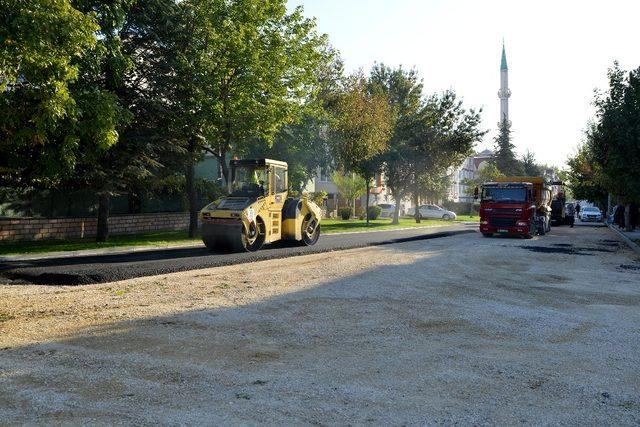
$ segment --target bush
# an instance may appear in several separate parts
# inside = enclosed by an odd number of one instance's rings
[[[340,216],[343,220],[348,220],[352,217],[353,213],[352,209],[348,207],[342,207],[344,208],[340,208],[338,212]]]
[[[379,206],[375,205],[371,206],[369,206],[368,211],[369,218],[370,220],[374,220],[377,219],[380,215],[382,210]]]
[[[472,203],[474,202],[458,202],[444,201],[442,205],[443,208],[450,210],[454,212],[459,215],[469,215],[472,211],[473,215],[478,215],[479,204],[478,202]]]

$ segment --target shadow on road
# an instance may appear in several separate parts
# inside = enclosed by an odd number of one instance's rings
[[[271,287],[271,291],[229,307],[221,307],[233,298],[212,279],[205,289],[218,292],[217,307],[187,310],[174,314],[133,319],[78,330],[64,338],[40,344],[1,350],[3,374],[0,389],[6,423],[78,423],[91,422],[191,424],[205,420],[213,424],[419,424],[457,419],[466,424],[512,424],[514,420],[532,420],[532,409],[543,410],[549,423],[633,423],[635,415],[625,407],[601,403],[598,392],[605,390],[632,397],[636,385],[640,332],[635,322],[626,328],[614,323],[628,315],[637,322],[640,295],[621,292],[607,270],[596,270],[590,281],[579,267],[569,276],[549,276],[541,273],[558,265],[558,254],[541,254],[526,267],[527,253],[514,246],[506,249],[475,234],[468,243],[437,241],[435,249],[418,243],[393,246],[378,255],[412,257],[410,263],[389,264],[294,291],[278,291],[269,276],[256,275],[257,281],[237,283],[250,295],[252,287]],[[602,357],[603,342],[594,334],[603,327],[614,330],[615,357]],[[587,312],[593,303],[609,309],[601,315],[618,326],[593,326]],[[548,243],[541,238],[533,243],[543,246]],[[192,295],[190,302],[208,297]],[[476,256],[463,248],[473,246]],[[595,287],[606,280],[610,287]]]

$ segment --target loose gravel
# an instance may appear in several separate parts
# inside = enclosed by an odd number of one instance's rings
[[[312,424],[637,425],[640,421],[640,270],[620,266],[640,266],[639,259],[623,245],[606,241],[614,236],[605,228],[555,228],[551,234],[528,241],[504,238],[487,239],[475,234],[310,255],[155,276],[87,286],[0,285],[0,424]],[[533,251],[521,246],[545,248],[591,248],[590,255]]]

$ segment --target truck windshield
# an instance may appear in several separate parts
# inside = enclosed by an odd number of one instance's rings
[[[235,166],[233,173],[233,179],[231,185],[231,196],[244,197],[260,197],[265,195],[268,183],[267,170],[265,167],[248,166]]]
[[[521,202],[526,201],[526,189],[524,188],[491,187],[484,187],[482,193],[482,200],[485,201],[517,202]]]

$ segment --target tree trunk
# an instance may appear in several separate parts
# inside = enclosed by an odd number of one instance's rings
[[[421,223],[421,215],[419,209],[419,197],[416,192],[413,197],[414,199],[415,209],[414,216],[416,223]]]
[[[369,216],[369,201],[370,195],[369,193],[370,183],[368,178],[366,178],[366,201],[365,205],[366,223],[368,227],[370,219]]]
[[[109,193],[105,192],[99,194],[98,214],[97,223],[97,227],[96,242],[106,242],[108,238],[108,228],[109,206],[110,198]]]
[[[625,227],[625,231],[629,231],[627,232],[633,231],[633,228],[631,224],[631,207],[629,203],[625,204],[624,221]]]
[[[229,170],[228,166],[226,162],[226,152],[221,152],[220,154],[216,156],[219,162],[220,168],[221,168],[224,185],[228,187],[231,178],[229,175]]]
[[[189,224],[188,235],[191,239],[197,235],[198,221],[198,198],[195,175],[195,162],[196,140],[191,138],[188,144],[188,159],[185,173],[186,185],[189,207]]]
[[[398,197],[397,198],[394,194],[395,203],[396,201],[394,212],[392,223],[393,224],[399,224],[400,205],[401,203],[402,196]]]

